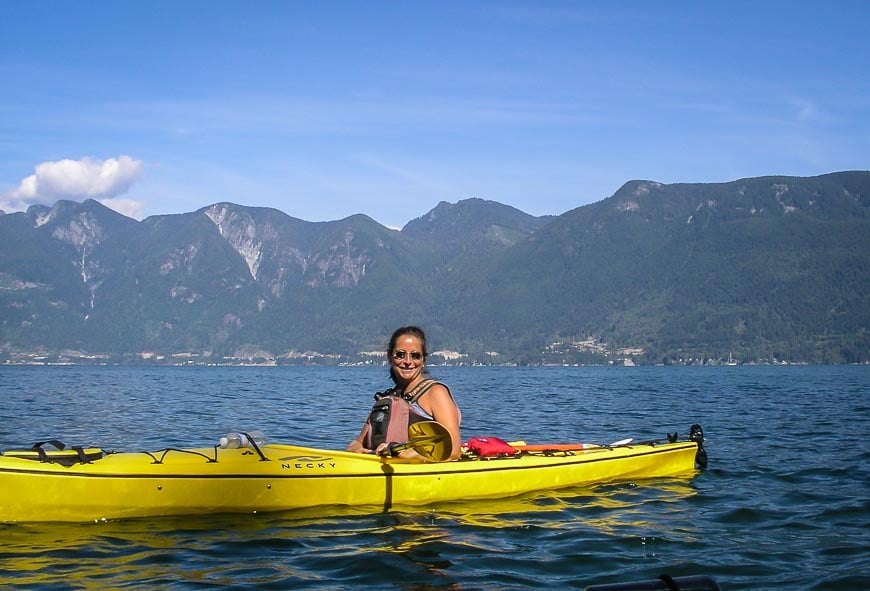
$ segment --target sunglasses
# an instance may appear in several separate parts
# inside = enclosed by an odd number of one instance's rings
[[[416,361],[423,359],[423,354],[419,351],[412,351],[409,353],[403,350],[396,350],[393,354],[393,358],[397,360],[402,360],[406,358],[406,356],[410,355],[410,358]]]

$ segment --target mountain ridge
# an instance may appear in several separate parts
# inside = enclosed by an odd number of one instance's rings
[[[129,359],[183,352],[219,359],[253,351],[272,357],[313,350],[351,361],[362,351],[378,350],[395,325],[421,323],[443,346],[463,352],[467,362],[608,363],[621,356],[640,363],[681,363],[736,355],[743,361],[782,359],[804,362],[868,362],[870,301],[870,172],[849,171],[811,177],[766,176],[725,182],[664,184],[645,180],[628,181],[610,197],[554,216],[532,216],[506,205],[477,198],[439,205],[395,231],[362,214],[327,222],[306,222],[278,210],[219,202],[190,213],[152,216],[138,223],[93,201],[65,201],[0,216],[0,358],[17,359],[37,351],[74,350]]]

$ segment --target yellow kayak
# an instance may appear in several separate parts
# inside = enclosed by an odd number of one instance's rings
[[[508,497],[536,491],[618,480],[694,475],[697,455],[703,453],[703,435],[688,441],[627,443],[604,446],[587,445],[519,446],[514,456],[483,458],[466,452],[460,460],[431,463],[414,463],[398,458],[270,443],[235,449],[211,448],[168,449],[152,452],[104,453],[98,449],[51,451],[4,452],[0,457],[0,489],[6,491],[0,510],[0,522],[68,521],[73,522],[155,516],[267,512],[317,507],[348,506],[387,509],[395,505],[421,505],[445,501]]]

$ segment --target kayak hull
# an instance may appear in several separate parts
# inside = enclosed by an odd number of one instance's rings
[[[397,458],[386,460],[372,455],[277,444],[261,445],[261,455],[250,449],[172,449],[155,452],[113,453],[92,461],[68,466],[0,454],[0,488],[8,493],[0,509],[0,522],[66,521],[73,522],[156,516],[267,512],[317,507],[346,506],[386,509],[396,505],[422,505],[445,501],[508,497],[530,492],[619,480],[693,475],[699,444],[693,441],[523,453],[513,457],[485,459],[478,458],[440,463],[407,463]]]

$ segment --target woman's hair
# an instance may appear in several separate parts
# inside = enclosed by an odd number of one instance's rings
[[[387,352],[388,359],[392,358],[397,342],[400,337],[407,335],[415,337],[420,341],[424,362],[428,355],[426,337],[425,332],[419,327],[411,325],[397,328],[392,335],[388,345]],[[396,380],[392,363],[390,363],[390,376],[395,384]]]

